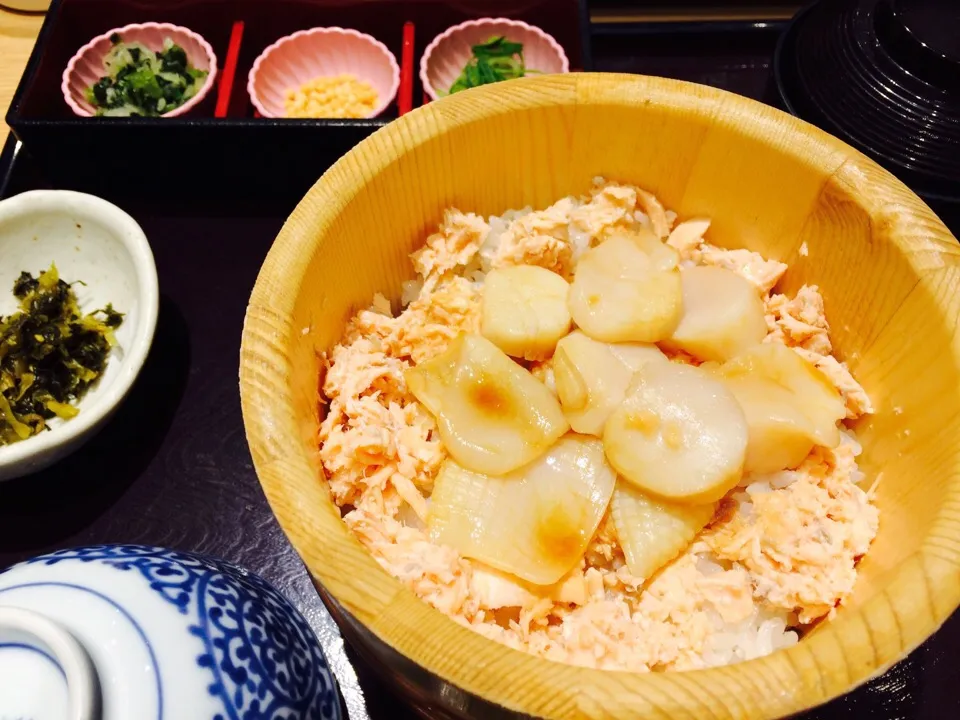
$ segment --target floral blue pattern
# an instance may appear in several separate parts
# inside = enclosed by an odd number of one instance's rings
[[[132,545],[103,545],[60,551],[33,559],[29,562],[53,565],[65,561],[98,562],[118,570],[139,573],[155,591],[190,620],[189,632],[201,640],[205,651],[197,657],[197,664],[211,673],[209,692],[221,702],[224,710],[211,720],[340,720],[340,708],[336,686],[313,633],[306,621],[277,590],[255,575],[233,564],[189,553]]]

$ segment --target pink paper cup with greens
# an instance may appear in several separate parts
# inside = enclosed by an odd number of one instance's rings
[[[474,56],[473,47],[486,43],[493,38],[503,37],[507,43],[518,43],[522,45],[523,63],[527,74],[553,74],[569,72],[569,61],[563,49],[555,39],[540,29],[521,21],[502,18],[486,18],[464,22],[450,28],[439,35],[426,47],[421,62],[419,75],[425,92],[431,99],[436,100],[448,94],[469,63],[481,65]],[[499,63],[504,63],[507,58],[494,56],[492,60],[495,72]],[[483,67],[474,67],[470,72],[478,72],[489,80],[489,75]]]

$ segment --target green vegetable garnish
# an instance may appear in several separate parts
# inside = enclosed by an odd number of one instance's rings
[[[14,283],[13,291],[21,310],[7,317],[0,318],[0,446],[23,440],[45,430],[46,421],[55,417],[70,419],[79,412],[75,405],[104,372],[110,350],[115,345],[114,330],[123,323],[123,315],[109,306],[88,315],[81,314],[72,287],[61,279],[55,266],[35,277],[24,271]]]
[[[484,43],[472,47],[472,57],[449,90],[450,94],[487,84],[523,77],[531,72],[525,68],[522,43],[512,42],[500,35],[489,39]]]
[[[86,90],[87,100],[96,107],[98,116],[159,116],[182,105],[199,91],[208,73],[190,66],[185,50],[168,38],[164,39],[163,49],[156,53],[140,43],[124,43],[118,34],[110,37],[114,45],[103,60],[107,74]]]

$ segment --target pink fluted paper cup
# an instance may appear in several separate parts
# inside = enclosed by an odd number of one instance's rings
[[[128,25],[113,29],[96,37],[79,49],[67,65],[62,77],[62,91],[64,99],[76,115],[88,117],[96,115],[96,108],[87,101],[84,91],[106,74],[103,65],[103,59],[112,47],[111,35],[118,34],[124,42],[139,42],[154,51],[161,50],[166,37],[183,48],[191,66],[208,72],[205,82],[195,95],[182,105],[161,115],[166,118],[184,115],[201,102],[213,88],[217,74],[217,58],[211,46],[202,36],[186,28],[167,23],[148,22]]]
[[[271,118],[282,118],[286,115],[284,102],[287,89],[296,89],[314,78],[349,74],[369,83],[377,91],[377,105],[368,117],[374,117],[382,113],[395,99],[400,83],[400,69],[396,59],[384,44],[370,36],[351,29],[331,27],[303,30],[283,38],[266,48],[255,62],[249,74],[247,87],[250,100],[261,116]]]
[[[569,61],[563,49],[555,39],[538,28],[521,21],[499,18],[485,18],[465,22],[448,29],[434,39],[426,48],[421,61],[419,74],[424,90],[431,99],[436,100],[446,94],[472,56],[472,46],[482,43],[495,36],[504,36],[510,41],[522,43],[525,63],[528,70],[534,70],[544,74],[569,73]]]

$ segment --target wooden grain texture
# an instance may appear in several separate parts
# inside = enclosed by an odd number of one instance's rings
[[[628,76],[577,74],[530,79],[465,93],[415,111],[363,142],[326,173],[290,216],[263,266],[249,305],[241,353],[241,394],[248,439],[262,486],[284,530],[319,584],[379,639],[442,679],[513,711],[551,718],[770,718],[784,716],[837,696],[887,668],[935,630],[960,602],[960,345],[956,333],[960,302],[960,251],[955,240],[929,209],[895,178],[844,144],[769,107],[717,90],[669,80]],[[866,471],[883,474],[878,491],[882,525],[852,602],[832,621],[791,649],[741,665],[682,673],[637,674],[604,672],[551,663],[487,641],[422,603],[379,567],[342,524],[321,478],[317,447],[319,355],[337,341],[347,318],[380,290],[396,299],[410,271],[407,257],[450,205],[488,215],[529,204],[541,207],[568,193],[581,192],[596,174],[649,188],[682,216],[706,214],[712,218],[711,240],[727,247],[746,247],[791,264],[785,287],[815,282],[822,290],[839,352],[876,401],[877,414],[861,426]]]
[[[4,141],[9,131],[3,120],[19,82],[43,21],[43,15],[31,15],[16,13],[0,8],[0,147]]]

